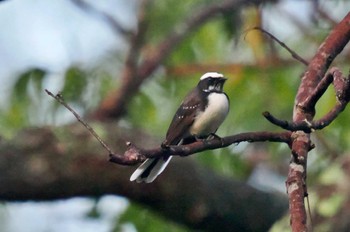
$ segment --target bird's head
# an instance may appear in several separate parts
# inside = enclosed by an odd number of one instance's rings
[[[222,74],[215,72],[208,72],[201,76],[198,86],[200,89],[201,90],[205,92],[222,92],[223,90],[223,86],[227,78],[225,78]]]

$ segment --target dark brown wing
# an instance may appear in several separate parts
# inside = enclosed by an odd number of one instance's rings
[[[163,145],[176,145],[183,139],[190,136],[189,129],[193,122],[195,117],[198,110],[202,108],[202,103],[200,100],[199,94],[197,93],[198,89],[194,88],[185,98],[185,99],[180,106],[176,112],[171,123],[167,132],[165,142],[164,140]]]

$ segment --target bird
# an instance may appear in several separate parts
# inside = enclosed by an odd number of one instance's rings
[[[164,149],[168,149],[172,145],[183,145],[192,143],[200,139],[209,139],[213,137],[219,137],[215,133],[226,117],[229,111],[229,99],[227,95],[223,90],[224,83],[228,79],[223,76],[225,75],[215,72],[207,72],[201,76],[197,86],[192,89],[186,96],[177,110],[167,131],[165,139],[160,146]],[[158,175],[162,173],[170,161],[173,156],[163,156],[165,157],[150,158],[146,159],[134,172],[130,177],[130,181],[150,183],[154,181]]]

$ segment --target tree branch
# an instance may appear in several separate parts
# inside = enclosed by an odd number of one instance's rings
[[[140,52],[144,44],[145,35],[148,27],[147,22],[145,16],[145,11],[148,5],[148,0],[142,0],[139,8],[137,27],[137,32],[132,35],[130,39],[130,45],[128,53],[126,57],[124,68],[121,77],[121,87],[117,91],[113,92],[104,99],[101,103],[98,109],[93,113],[92,117],[96,119],[102,120],[106,118],[117,118],[125,113],[125,109],[127,104],[134,94],[139,84],[141,85],[142,81],[138,75],[138,63],[140,59]]]
[[[294,114],[295,121],[303,121],[306,115],[308,119],[312,119],[315,111],[314,107],[314,103],[309,101],[304,101],[314,90],[318,84],[324,76],[334,58],[342,51],[344,47],[347,43],[350,37],[349,23],[350,13],[332,30],[330,34],[322,44],[313,58],[308,67],[302,78],[302,81],[297,94],[295,107]]]
[[[284,129],[291,131],[296,131],[301,130],[305,132],[306,133],[310,133],[312,129],[311,126],[312,126],[310,122],[304,121],[298,123],[290,122],[285,120],[281,120],[272,115],[270,112],[267,111],[263,113],[263,115],[267,120],[273,124],[278,126]]]
[[[264,29],[260,27],[252,27],[254,28],[247,30],[258,30],[264,33],[269,36],[272,40],[276,41],[279,45],[287,50],[292,56],[295,59],[301,63],[307,66],[309,63],[304,59],[300,56],[294,51],[288,47],[285,43],[281,41],[276,37],[269,32]]]
[[[73,114],[76,118],[88,131],[91,135],[95,137],[100,144],[108,151],[110,157],[109,161],[115,163],[123,165],[133,165],[144,161],[144,159],[165,156],[186,156],[206,150],[226,147],[232,144],[245,141],[250,142],[261,142],[265,141],[278,142],[283,142],[291,146],[291,133],[289,132],[276,133],[272,132],[250,132],[238,134],[222,138],[218,137],[213,137],[213,139],[205,139],[186,145],[182,145],[170,146],[166,148],[159,147],[152,149],[141,149],[137,147],[130,142],[125,143],[128,148],[124,153],[124,155],[116,154],[110,148],[98,135],[90,125],[83,120],[64,100],[62,94],[56,94],[56,95],[45,89],[47,94],[55,99]]]
[[[110,162],[126,165],[132,165],[144,161],[145,159],[163,156],[186,156],[206,150],[226,147],[232,144],[245,141],[250,142],[260,142],[264,141],[279,142],[284,142],[291,146],[291,133],[289,132],[276,133],[272,132],[251,132],[243,133],[222,138],[217,137],[213,137],[213,139],[204,139],[190,144],[184,145],[170,146],[166,148],[159,147],[157,148],[147,150],[138,148],[130,142],[125,143],[128,148],[123,155],[115,154],[111,149],[98,135],[91,126],[82,119],[64,100],[62,94],[56,94],[56,95],[45,89],[46,93],[56,100],[72,113],[81,124],[88,130],[91,135],[95,137],[100,144],[110,153]]]
[[[325,92],[330,84],[333,83],[336,94],[336,98],[337,102],[330,112],[329,112],[319,120],[309,122],[305,120],[301,122],[296,123],[278,119],[268,112],[264,112],[263,114],[266,119],[272,123],[284,129],[291,131],[298,131],[300,130],[306,133],[310,133],[314,130],[318,130],[322,129],[327,126],[344,110],[348,103],[350,99],[350,83],[349,78],[345,78],[342,74],[338,68],[333,67],[327,74],[318,84],[314,90],[305,99],[300,105],[310,105],[314,107],[318,101]]]
[[[151,149],[141,149],[129,142],[127,142],[127,149],[123,155],[117,154],[110,154],[110,161],[114,163],[125,165],[133,165],[144,161],[145,159],[150,158],[165,156],[187,156],[206,150],[216,149],[226,147],[230,145],[235,144],[242,142],[261,142],[265,141],[276,142],[283,142],[289,145],[291,144],[291,132],[283,132],[279,133],[269,132],[248,132],[221,138],[215,138],[207,140],[203,140],[192,143],[187,145],[171,146],[167,149],[159,147]]]
[[[307,69],[302,78],[295,101],[295,104],[293,114],[293,123],[298,125],[304,122],[312,122],[315,114],[315,103],[311,101],[307,100],[308,96],[312,95],[321,81],[333,60],[343,49],[350,39],[350,12],[345,17],[332,31],[322,44],[309,64]],[[308,152],[311,148],[310,134],[306,133],[303,131],[297,131],[292,134],[293,139],[292,146],[292,160],[289,167],[288,177],[286,183],[287,191],[289,199],[289,207],[291,215],[290,223],[293,232],[307,231],[306,219],[307,217],[304,202],[304,197],[307,196],[306,184],[306,176],[307,158]]]

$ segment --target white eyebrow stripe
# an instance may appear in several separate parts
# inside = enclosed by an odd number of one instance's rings
[[[209,72],[205,73],[205,74],[201,76],[200,80],[203,80],[210,77],[215,78],[222,78],[224,77],[223,74],[222,74],[215,72]]]

